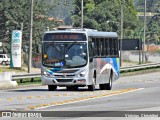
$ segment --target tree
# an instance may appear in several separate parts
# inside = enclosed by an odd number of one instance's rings
[[[54,16],[54,18],[61,19],[63,20],[65,25],[72,25],[72,22],[70,17],[73,11],[74,7],[73,5],[75,0],[59,0],[57,4],[49,13],[50,16]]]
[[[23,46],[28,46],[29,44],[29,39],[30,21],[30,8],[31,4],[29,0],[4,0],[0,2],[0,41],[3,41],[3,43],[6,43],[5,48],[10,49],[10,38],[12,30],[20,30],[21,28],[21,23],[23,23],[22,47]],[[41,40],[42,33],[46,30],[46,26],[53,26],[58,25],[56,20],[49,21],[48,19],[49,15],[48,14],[51,9],[57,4],[58,0],[56,2],[53,0],[34,0],[33,19],[34,23],[33,28],[33,51],[35,52],[37,51],[35,51],[39,44],[40,44]]]
[[[160,1],[158,0],[149,0],[145,1],[147,2],[147,12],[160,12]],[[143,12],[144,10],[144,0],[137,0],[136,5],[136,10],[139,12]]]
[[[120,35],[120,17],[121,13],[120,12],[120,8],[122,1],[123,0],[85,0],[84,3],[84,27],[89,28],[96,29],[102,31],[114,31],[119,33]],[[124,3],[124,37],[125,37],[129,38],[134,36],[134,33],[137,26],[137,23],[140,22],[138,19],[136,10],[134,8],[134,1],[132,0],[125,0]],[[81,0],[76,0],[75,5],[75,12],[72,17],[74,24],[75,27],[79,27],[80,26],[80,22],[81,16],[80,18],[81,8]],[[106,22],[109,21],[111,22]]]
[[[154,43],[159,43],[160,39],[160,33],[159,35],[160,30],[159,27],[160,29],[160,21],[159,23],[160,15],[158,14],[154,16],[150,19],[150,17],[147,17],[146,30],[146,39],[149,40],[153,40],[156,42]],[[146,11],[149,12],[153,12],[160,13],[160,1],[158,0],[147,0],[146,3],[147,1],[146,5],[147,5],[146,9],[147,7]],[[136,7],[137,11],[142,12],[144,12],[144,0],[137,0],[137,2]]]
[[[153,16],[151,20],[148,24],[148,31],[150,41],[151,39],[155,40],[156,43],[160,43],[160,23],[159,18],[160,20],[160,15],[158,14],[154,16]]]

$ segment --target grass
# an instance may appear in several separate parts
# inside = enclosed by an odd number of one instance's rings
[[[150,62],[142,62],[142,60],[140,64],[138,63],[140,62],[136,62],[128,60],[124,60],[123,63],[131,66],[137,65],[146,64],[152,63]],[[128,67],[127,65],[126,67]],[[122,63],[122,65],[123,65],[123,64]]]
[[[17,80],[18,85],[30,85],[37,84],[41,84],[41,78],[34,78],[34,79],[31,83],[31,79],[23,79],[22,83],[20,80]]]
[[[124,63],[130,63],[134,64],[138,64],[140,63],[128,60],[123,60]]]
[[[0,72],[23,72],[26,71],[22,68],[11,68],[6,66],[4,67],[0,67]]]
[[[160,68],[151,68],[147,69],[143,69],[135,71],[124,72],[120,73],[121,77],[126,76],[136,75],[141,74],[145,74],[155,72],[159,72],[160,70]]]

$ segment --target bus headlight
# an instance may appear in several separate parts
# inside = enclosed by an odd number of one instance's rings
[[[48,72],[44,70],[43,72],[42,70],[42,74],[46,77],[51,77],[52,75]]]
[[[87,70],[85,70],[81,71],[78,75],[78,77],[83,77],[87,74]]]

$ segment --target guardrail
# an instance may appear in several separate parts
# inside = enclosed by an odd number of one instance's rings
[[[41,74],[39,73],[34,74],[32,73],[24,73],[26,74],[17,75],[19,74],[15,75],[12,75],[12,80],[20,79],[31,78],[36,77],[34,78],[41,77]]]
[[[124,67],[120,67],[120,71],[121,73],[124,72],[136,71],[137,70],[148,69],[153,68],[160,67],[160,63],[152,63],[148,64],[143,64],[134,66]],[[18,75],[19,74],[15,75],[12,75],[12,81],[15,81],[20,80],[20,82],[23,82],[23,79],[30,78],[31,78],[31,82],[35,81],[34,80],[34,78],[38,78],[42,76],[41,75],[40,73],[33,73],[35,74],[31,73],[24,73],[26,74],[22,74]]]
[[[16,81],[19,80],[21,84],[23,81],[23,79],[31,78],[31,82],[35,81],[34,80],[34,78],[38,78],[42,76],[41,75],[40,73],[27,73],[23,74],[19,74],[21,75],[15,74],[17,75],[12,75],[12,81]]]
[[[121,66],[120,71],[121,73],[124,72],[136,71],[137,70],[148,69],[160,67],[160,63],[151,63],[149,64],[143,64],[134,66],[122,67]]]

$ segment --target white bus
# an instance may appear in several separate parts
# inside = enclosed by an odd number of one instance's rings
[[[119,52],[118,38],[117,33],[113,32],[102,32],[94,30],[89,29],[77,30],[69,29],[71,30],[66,30],[48,31],[44,33],[42,43],[42,68],[41,66],[42,84],[44,85],[48,85],[48,91],[52,91],[57,89],[57,86],[64,87],[64,86],[69,90],[76,90],[80,87],[88,86],[89,91],[95,91],[95,85],[99,85],[101,90],[111,90],[112,86],[112,82],[119,78]]]

